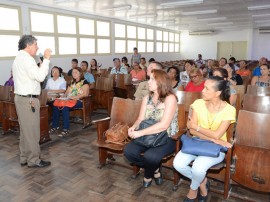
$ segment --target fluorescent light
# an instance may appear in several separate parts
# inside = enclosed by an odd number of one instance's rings
[[[270,16],[270,14],[254,14],[256,15],[252,15],[252,17],[261,17]]]
[[[131,15],[129,17],[130,19],[137,18],[147,18],[145,17],[152,18],[157,17],[157,14],[152,13],[154,14],[148,13],[150,14],[145,14]]]
[[[120,11],[125,10],[129,10],[133,7],[129,4],[125,4],[127,5],[121,5],[108,8],[100,9],[103,11]]]
[[[181,14],[186,16],[191,15],[195,15],[210,14],[217,13],[217,10],[215,9],[211,10],[205,10],[191,11],[185,11],[181,12]]]
[[[250,11],[255,10],[269,9],[270,8],[270,4],[266,5],[262,5],[252,6],[248,7],[248,10],[252,10]]]
[[[82,1],[84,0],[53,0],[53,3],[57,3],[55,4],[62,3],[70,3]]]
[[[212,26],[221,25],[231,25],[234,23],[232,22],[221,22],[217,23],[209,23],[208,26]]]
[[[160,6],[165,7],[170,7],[181,6],[190,5],[199,4],[203,3],[203,0],[181,0],[183,1],[179,1],[165,2],[160,4]]]
[[[253,22],[258,23],[270,22],[270,19],[266,19],[268,20],[259,20]]]
[[[225,17],[218,17],[214,18],[203,18],[197,20],[199,21],[213,21],[224,20],[228,19]]]

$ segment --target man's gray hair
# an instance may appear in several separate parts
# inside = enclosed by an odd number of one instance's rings
[[[37,40],[34,36],[30,35],[23,35],[20,39],[18,45],[18,49],[19,51],[25,49],[27,46],[27,44],[30,45],[34,44]]]

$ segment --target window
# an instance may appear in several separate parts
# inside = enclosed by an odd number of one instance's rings
[[[162,52],[162,42],[157,42],[156,45],[156,52]]]
[[[94,54],[95,52],[95,39],[91,38],[80,38],[80,54]]]
[[[169,52],[174,52],[174,43],[169,43]]]
[[[136,41],[134,40],[129,40],[127,41],[128,49],[128,53],[133,53],[133,48],[136,47],[137,47]]]
[[[77,40],[76,38],[68,37],[60,37],[58,38],[59,42],[59,54],[65,55],[70,54],[77,54]]]
[[[52,50],[52,55],[55,55],[56,54],[55,49],[55,40],[53,36],[36,36],[37,40],[38,40],[37,43],[39,48],[37,54],[41,53],[43,54],[46,49],[49,48]]]
[[[162,31],[158,30],[156,32],[156,40],[162,41]]]
[[[136,37],[136,27],[134,26],[127,26],[127,38],[130,38],[135,39]]]
[[[174,42],[174,38],[175,34],[170,32],[169,35],[169,40],[170,42]]]
[[[139,52],[143,53],[146,52],[146,42],[144,41],[138,41],[138,46]]]
[[[76,18],[74,17],[69,17],[65,16],[57,15],[57,23],[58,33],[65,34],[76,34]]]
[[[147,44],[147,52],[153,53],[154,51],[154,42],[148,41]]]
[[[145,28],[138,27],[137,29],[138,31],[138,39],[145,39],[146,38],[145,34],[146,36]]]
[[[179,52],[180,51],[179,48],[179,44],[177,42],[175,45],[175,52]]]
[[[5,47],[4,48],[0,48],[0,57],[5,57],[16,56],[18,52],[18,42],[20,38],[20,36],[4,35],[0,35],[0,41],[1,47]]]
[[[168,32],[165,32],[164,30],[163,35],[163,41],[168,41]]]
[[[152,29],[147,29],[147,40],[154,40],[154,30]]]
[[[175,42],[179,42],[179,34],[175,34]]]
[[[54,33],[54,18],[53,14],[46,13],[42,13],[33,11],[30,12],[31,22],[31,28],[32,32],[41,32]]]
[[[126,26],[122,24],[115,24],[115,37],[120,37],[125,38],[126,36]]]
[[[115,53],[125,53],[126,51],[126,40],[115,40]]]
[[[86,35],[94,35],[95,33],[95,31],[94,20],[79,18],[79,34]]]
[[[97,23],[97,36],[101,36],[108,37],[110,36],[110,23],[108,22],[100,21],[95,22]]]
[[[108,53],[110,53],[110,39],[97,39],[97,53],[103,54]]]
[[[168,52],[168,43],[163,43],[163,52]]]
[[[20,26],[19,21],[20,23],[19,16],[19,10],[17,9],[2,7],[0,7],[0,17],[1,21],[0,26],[0,30],[9,30],[18,31],[20,30]],[[8,16],[8,21],[7,19]]]

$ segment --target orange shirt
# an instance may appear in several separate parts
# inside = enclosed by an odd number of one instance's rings
[[[133,69],[130,73],[132,77],[133,80],[133,78],[139,80],[144,80],[146,77],[146,72],[143,70],[141,70],[137,72],[134,70]]]
[[[237,69],[236,74],[239,74],[241,76],[251,76],[251,71],[247,69],[246,69],[242,71],[238,70]]]

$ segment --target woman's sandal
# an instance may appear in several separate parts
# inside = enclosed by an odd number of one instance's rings
[[[52,128],[49,130],[49,134],[50,134],[58,130],[60,128],[58,127],[54,128]]]
[[[69,131],[70,130],[64,130],[57,136],[62,137],[66,137],[68,135]]]
[[[154,178],[156,185],[161,185],[163,181],[163,179],[160,171],[153,173],[156,174],[160,174],[160,176],[156,178],[154,176]]]

